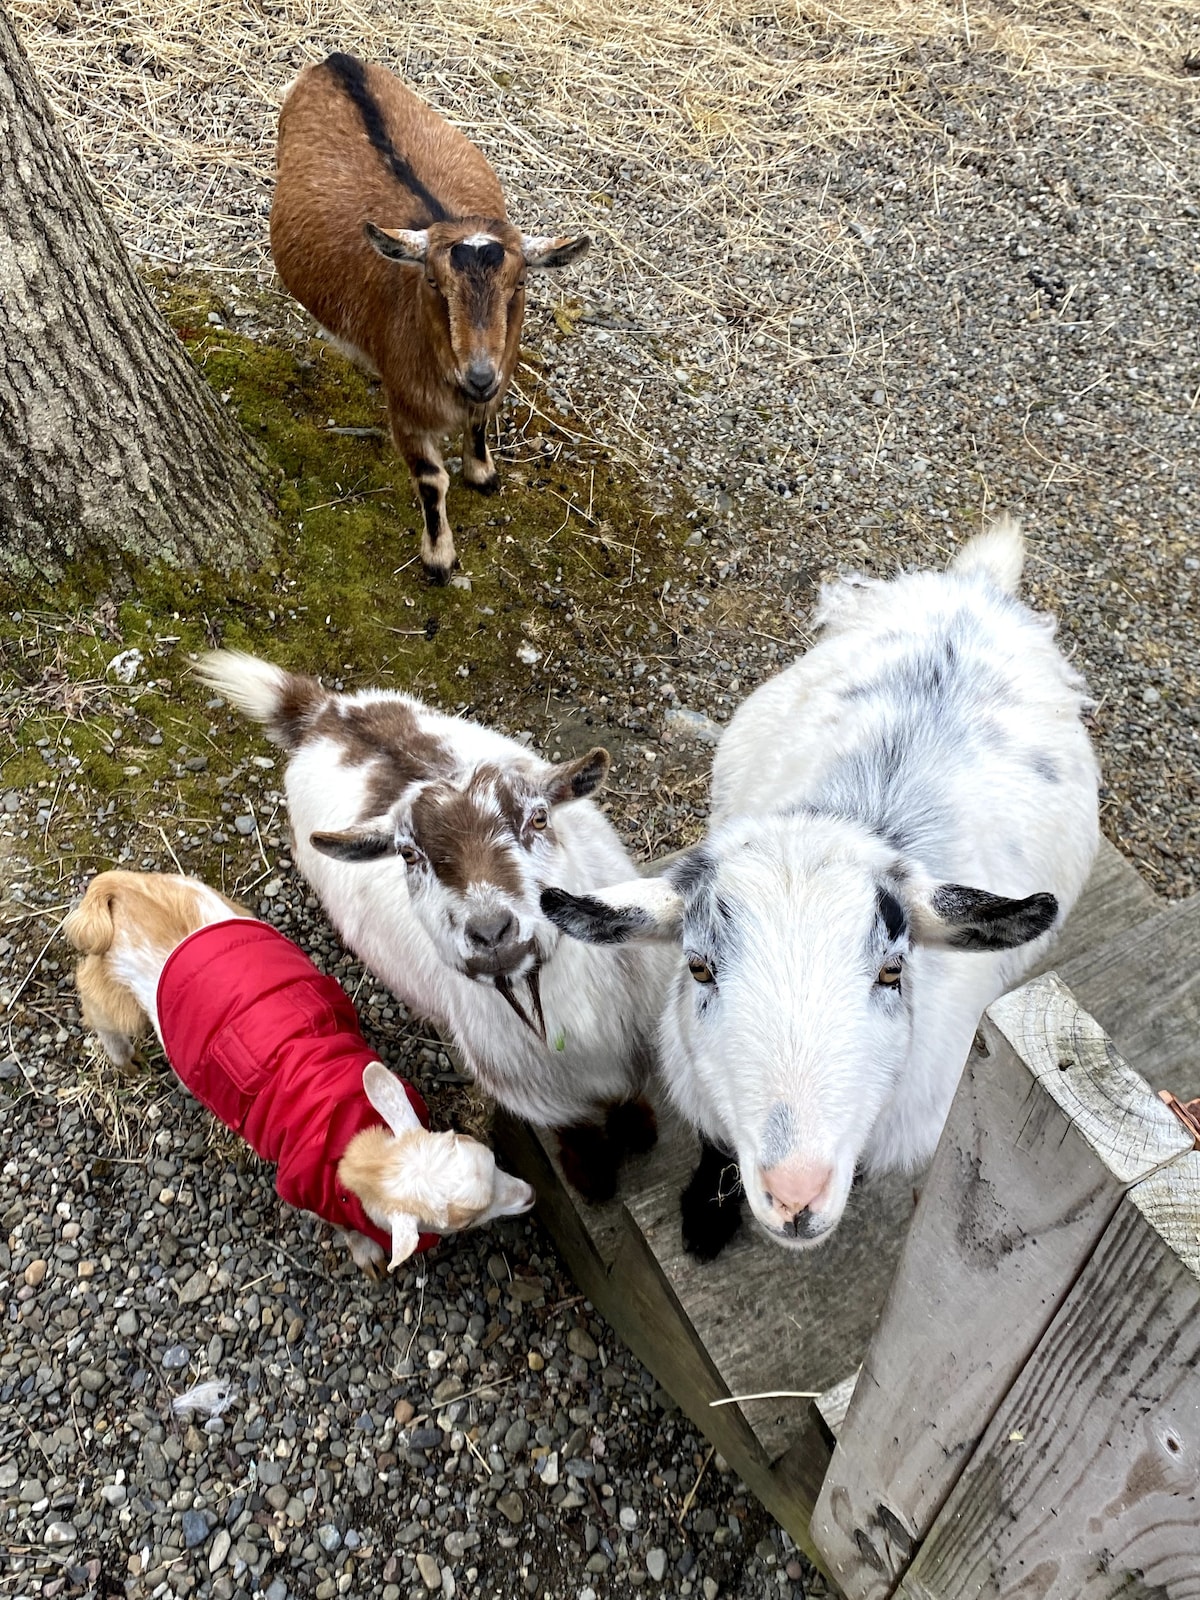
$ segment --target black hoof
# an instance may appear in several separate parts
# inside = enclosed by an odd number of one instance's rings
[[[741,1222],[744,1197],[736,1163],[706,1141],[702,1144],[701,1159],[689,1183],[681,1195],[681,1220],[683,1244],[689,1254],[699,1261],[714,1261],[738,1232]]]
[[[497,473],[493,473],[490,477],[482,480],[476,481],[464,477],[463,482],[466,487],[483,496],[492,496],[499,492],[500,486],[500,481]]]
[[[443,587],[447,585],[457,563],[453,562],[448,566],[423,563],[425,574],[430,584],[434,586]]]
[[[606,1123],[609,1136],[619,1156],[645,1154],[655,1146],[658,1136],[656,1116],[653,1107],[643,1098],[612,1106],[608,1113]]]
[[[594,1204],[600,1204],[615,1198],[618,1157],[605,1128],[592,1125],[577,1125],[557,1131],[561,1164],[566,1178],[584,1199]]]

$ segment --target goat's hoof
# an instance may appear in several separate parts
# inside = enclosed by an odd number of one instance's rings
[[[741,1204],[729,1201],[720,1204],[708,1199],[695,1214],[690,1214],[686,1206],[681,1206],[682,1238],[685,1251],[696,1260],[703,1262],[715,1260],[738,1233],[741,1223]]]
[[[457,563],[452,561],[449,565],[432,564],[423,561],[424,572],[431,585],[442,587],[447,585]]]
[[[743,1196],[739,1187],[732,1192],[713,1191],[713,1171],[708,1161],[703,1160],[680,1197],[682,1239],[686,1252],[695,1259],[706,1262],[716,1259],[738,1232],[742,1220]]]
[[[613,1106],[607,1116],[607,1129],[610,1137],[620,1154],[642,1155],[654,1148],[658,1137],[656,1116],[653,1108],[645,1099],[639,1099]]]
[[[591,1125],[579,1125],[558,1130],[559,1153],[564,1176],[587,1202],[599,1204],[612,1200],[616,1193],[616,1179],[617,1155],[604,1128]]]
[[[490,476],[476,481],[464,476],[463,481],[464,485],[473,491],[484,496],[492,496],[499,492],[500,482],[498,474],[494,471]]]

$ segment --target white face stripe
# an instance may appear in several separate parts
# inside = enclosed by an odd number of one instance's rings
[[[477,232],[461,242],[470,247],[479,248],[489,243],[501,243],[493,235],[483,232]]]

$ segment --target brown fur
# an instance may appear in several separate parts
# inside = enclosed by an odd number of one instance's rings
[[[362,114],[336,74],[323,64],[305,68],[289,92],[280,116],[277,185],[270,221],[272,255],[286,287],[329,331],[365,357],[382,378],[394,442],[416,480],[438,492],[427,508],[422,557],[431,574],[445,579],[454,563],[453,541],[444,513],[445,477],[438,446],[445,432],[486,424],[498,408],[517,361],[524,310],[525,267],[519,231],[508,223],[500,183],[488,162],[472,144],[384,67],[367,65],[364,86],[374,99],[392,145],[453,221],[432,221],[427,205],[397,178],[366,136]],[[503,246],[503,260],[487,286],[451,267],[451,247],[479,232],[490,233]],[[368,222],[384,230],[430,228],[426,267],[385,260],[363,234]],[[487,357],[500,375],[498,391],[485,405],[471,405],[457,381],[472,355]],[[493,485],[496,471],[486,455],[466,476],[479,488]],[[476,461],[470,440],[466,440],[463,461]]]
[[[134,930],[141,941],[167,953],[205,921],[196,914],[195,893],[190,879],[166,875],[152,875],[116,870],[102,873],[91,881],[81,903],[65,919],[64,932],[71,945],[84,956],[75,974],[85,1026],[101,1035],[110,1048],[116,1035],[132,1040],[148,1029],[149,1019],[127,986],[111,975],[107,957],[116,936]],[[220,895],[232,913],[248,914],[243,907]]]
[[[448,787],[422,791],[413,807],[413,831],[439,880],[450,890],[464,893],[474,884],[491,883],[513,896],[519,895],[523,886],[520,869],[512,853],[519,837],[491,807],[491,784],[497,778],[493,768],[480,768],[465,789]]]

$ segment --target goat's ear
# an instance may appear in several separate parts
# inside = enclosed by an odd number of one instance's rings
[[[426,230],[417,230],[382,228],[369,221],[364,224],[364,235],[378,253],[390,260],[424,265],[428,247],[428,234]]]
[[[601,788],[605,782],[612,760],[604,747],[595,747],[583,756],[552,768],[547,788],[547,797],[553,805],[587,797]]]
[[[584,235],[573,238],[565,236],[536,236],[522,235],[522,250],[525,263],[529,269],[544,270],[563,267],[583,257],[591,247],[590,236]]]
[[[366,1065],[363,1072],[363,1088],[370,1103],[383,1118],[394,1135],[400,1135],[423,1127],[401,1083],[382,1063],[373,1062]]]
[[[1058,915],[1058,901],[1052,893],[1040,892],[1023,899],[1011,899],[959,884],[931,884],[909,900],[914,939],[917,944],[974,952],[1000,951],[1026,944],[1050,930]]]
[[[640,878],[588,895],[574,895],[557,888],[548,888],[542,892],[540,904],[543,912],[560,930],[581,941],[601,945],[621,944],[632,941],[672,941],[678,939],[682,917],[682,897],[662,878]]]
[[[395,851],[395,840],[392,832],[368,825],[337,831],[321,831],[310,834],[310,842],[314,849],[337,860],[354,863],[376,859]]]
[[[419,1242],[420,1232],[417,1220],[411,1213],[402,1212],[391,1213],[390,1222],[392,1241],[392,1254],[389,1263],[389,1272],[404,1263],[416,1250]]]

